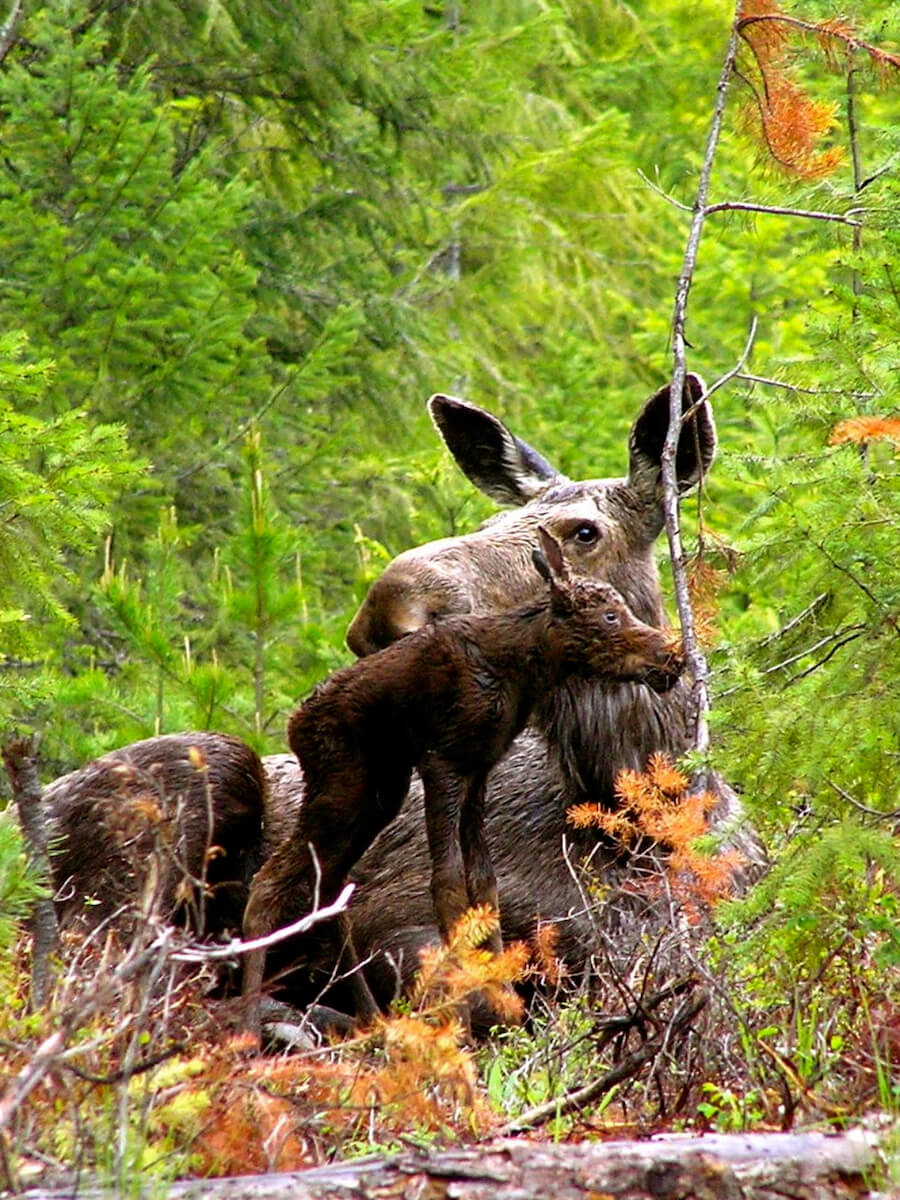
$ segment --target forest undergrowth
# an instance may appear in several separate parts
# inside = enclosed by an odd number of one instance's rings
[[[502,1134],[568,1140],[641,1136],[661,1130],[843,1128],[874,1112],[897,1113],[896,1074],[900,1059],[900,998],[884,970],[896,948],[896,890],[883,870],[868,868],[851,898],[845,886],[829,895],[829,950],[784,953],[781,971],[752,928],[759,895],[733,899],[731,881],[739,865],[730,853],[717,854],[704,828],[710,798],[690,794],[686,775],[659,756],[644,774],[622,773],[616,831],[634,858],[636,887],[651,919],[620,944],[608,944],[583,978],[573,979],[555,953],[556,927],[542,926],[530,944],[511,944],[496,958],[479,946],[497,919],[491,910],[471,910],[448,943],[426,951],[414,987],[372,1026],[342,1040],[324,1038],[298,1014],[279,1010],[268,1023],[263,1050],[244,1032],[241,998],[229,993],[236,957],[224,969],[207,960],[186,934],[160,921],[147,901],[123,938],[120,924],[66,931],[48,963],[49,997],[39,1009],[30,1002],[33,960],[29,934],[9,919],[3,927],[0,1033],[6,1068],[0,1111],[3,1186],[14,1193],[33,1183],[71,1187],[98,1178],[122,1188],[136,1176],[169,1179],[296,1169],[368,1153],[482,1140]],[[20,870],[3,878],[4,912],[26,912],[36,893],[31,873],[16,856]],[[491,1004],[499,1020],[489,1039],[474,1040],[464,1020],[465,998],[475,992]],[[617,901],[603,881],[584,876],[584,898],[597,909]],[[608,826],[610,814],[584,805],[571,812],[572,821]],[[665,932],[660,934],[659,905],[670,913]]]

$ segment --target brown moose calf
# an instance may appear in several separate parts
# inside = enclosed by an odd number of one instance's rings
[[[683,668],[669,633],[640,622],[611,585],[570,577],[557,540],[539,527],[542,550],[534,549],[534,564],[550,586],[547,598],[506,614],[452,617],[423,628],[341,671],[318,687],[290,719],[287,737],[305,775],[306,794],[296,830],[283,841],[252,882],[244,923],[245,939],[262,936],[311,910],[315,902],[332,903],[353,865],[400,810],[416,767],[424,785],[427,834],[432,863],[432,897],[443,938],[470,905],[489,904],[498,909],[497,884],[482,828],[486,777],[533,715],[538,719],[554,688],[573,678],[611,677],[645,682],[660,692],[672,686]],[[250,1004],[249,1024],[256,1025],[266,951],[256,950],[246,957],[243,991]],[[369,1018],[375,1005],[361,980],[356,992],[359,1018]],[[334,924],[323,936],[333,939],[336,964],[341,954]],[[489,945],[500,950],[499,931]]]

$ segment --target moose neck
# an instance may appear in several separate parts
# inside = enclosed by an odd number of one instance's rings
[[[684,681],[679,681],[668,691],[660,695],[644,684],[615,680],[570,678],[543,694],[535,714],[547,745],[548,756],[555,760],[565,779],[567,804],[588,800],[610,807],[615,804],[615,781],[622,769],[644,771],[651,753],[662,750],[677,758],[688,746],[689,691]]]

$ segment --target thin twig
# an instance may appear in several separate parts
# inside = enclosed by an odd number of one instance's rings
[[[862,636],[863,632],[857,632],[849,635],[841,641],[835,643],[825,655],[808,667],[792,676],[785,682],[784,687],[789,687],[821,668],[841,649],[846,645]]]
[[[752,349],[758,325],[758,320],[755,313],[751,319],[748,335],[742,353],[732,368],[706,388],[700,398],[688,409],[681,414],[681,421],[683,425],[694,416],[701,407],[714,393],[722,388],[734,378],[739,377]]]
[[[873,399],[877,393],[873,392],[848,392],[843,389],[812,388],[784,381],[749,373],[741,373],[736,377],[743,381],[814,396],[834,395],[847,396],[857,399]]]
[[[828,634],[810,646],[798,651],[789,657],[763,670],[762,675],[768,675],[773,674],[783,670],[799,661],[836,642],[841,645],[858,636],[866,629],[865,624],[858,623],[853,625],[843,627]],[[852,633],[853,637],[849,638],[844,635]]]
[[[826,783],[843,799],[856,809],[862,813],[882,819],[895,819],[900,817],[900,808],[886,811],[872,808],[861,803],[832,780],[826,776]]]
[[[756,644],[761,648],[766,647],[786,636],[789,632],[808,618],[817,615],[830,599],[830,592],[822,592],[808,605],[774,633],[768,635]]]
[[[708,994],[703,990],[695,997],[686,999],[662,1032],[651,1039],[616,1066],[592,1082],[561,1097],[530,1109],[497,1130],[491,1131],[492,1136],[503,1136],[542,1124],[557,1117],[579,1110],[603,1096],[618,1084],[636,1075],[645,1063],[654,1059],[671,1037],[689,1027],[708,1002]]]

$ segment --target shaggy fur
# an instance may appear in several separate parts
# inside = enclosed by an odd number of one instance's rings
[[[483,830],[484,781],[537,708],[553,719],[546,697],[568,680],[631,679],[665,692],[682,670],[670,635],[636,620],[613,587],[591,581],[570,580],[558,544],[541,529],[544,554],[534,560],[550,584],[550,595],[543,602],[497,616],[453,617],[431,625],[340,672],[318,688],[289,721],[288,740],[303,769],[307,791],[297,826],[254,879],[244,925],[245,938],[259,937],[312,909],[317,884],[322,903],[332,903],[352,866],[400,810],[415,767],[424,783],[426,824],[432,864],[431,895],[443,939],[470,904],[498,905],[496,880]],[[262,952],[247,958],[244,992],[255,997],[262,981]],[[495,952],[501,949],[499,934],[488,943]]]

